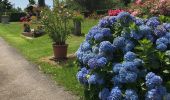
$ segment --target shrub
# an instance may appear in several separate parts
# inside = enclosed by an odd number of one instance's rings
[[[76,53],[78,60],[78,65],[80,69],[77,74],[77,78],[80,83],[84,86],[85,90],[85,99],[90,100],[99,100],[97,99],[106,100],[162,100],[167,94],[170,90],[164,86],[168,86],[170,78],[169,76],[170,74],[170,23],[161,23],[158,17],[152,17],[148,19],[143,19],[135,17],[126,12],[122,12],[115,16],[108,16],[101,19],[98,24],[91,29],[87,35],[85,40],[80,46]]]
[[[162,15],[169,16],[170,14],[170,4],[169,0],[145,0],[143,3],[141,0],[137,0],[137,2],[133,3],[129,6],[130,8],[130,10],[134,11],[138,11],[139,14],[137,15],[151,15],[149,16],[156,15]],[[139,1],[141,2],[138,2]]]
[[[21,20],[19,19],[26,16],[26,13],[11,13],[10,16],[10,21],[13,22],[19,22]]]

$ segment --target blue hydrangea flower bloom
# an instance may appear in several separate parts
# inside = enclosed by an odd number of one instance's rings
[[[76,56],[80,62],[83,62],[82,58],[84,53],[80,50],[82,49],[80,47],[76,52]]]
[[[165,36],[165,38],[168,38],[169,40],[170,36],[170,32],[167,32]]]
[[[123,49],[124,54],[125,53],[130,51],[134,49],[135,45],[133,44],[126,44],[126,45]]]
[[[168,31],[170,31],[170,23],[163,23],[164,28]]]
[[[81,70],[83,74],[88,74],[89,73],[89,69],[88,71],[86,67],[82,67]]]
[[[103,41],[103,36],[104,38],[103,34],[99,33],[100,34],[95,34],[95,35],[94,37],[95,41],[101,42],[99,41]]]
[[[125,100],[139,100],[138,97],[138,96],[136,92],[137,91],[131,90],[133,89],[129,89],[125,91]]]
[[[125,47],[123,48],[123,52],[126,53],[134,49],[135,45],[132,41],[128,40],[126,40],[125,43]]]
[[[97,60],[96,58],[91,58],[88,62],[88,67],[89,65],[90,69],[94,69],[98,67]]]
[[[118,75],[116,75],[112,78],[112,82],[114,82],[114,86],[118,86],[122,84],[120,83],[127,83],[127,80],[124,79],[126,78],[125,74],[121,75],[121,77],[118,73]]]
[[[165,51],[167,49],[167,45],[163,43],[162,43],[158,45],[157,45],[156,49],[160,51]]]
[[[144,20],[140,18],[137,18],[134,20],[135,24],[139,26],[144,24]]]
[[[120,89],[118,88],[120,87],[115,87],[111,90],[110,97],[109,95],[108,100],[121,100],[122,98],[122,93]]]
[[[149,80],[155,76],[155,73],[151,72],[150,72],[146,75],[145,80]]]
[[[152,34],[152,31],[150,27],[146,25],[141,25],[140,27],[139,25],[139,30],[141,34],[145,35]]]
[[[108,88],[103,88],[102,91],[99,92],[99,99],[103,100],[107,100],[107,99],[110,94],[110,92]]]
[[[146,25],[153,27],[158,27],[156,26],[160,25],[160,22],[158,17],[152,17],[148,19],[146,23]]]
[[[80,83],[84,83],[83,80],[83,75],[82,71],[79,71],[76,76],[77,76],[77,78]]]
[[[157,37],[161,37],[165,35],[167,31],[166,30],[162,25],[159,25],[155,28],[154,33]]]
[[[137,67],[134,62],[130,62],[126,61],[128,62],[123,62],[122,65],[122,67],[128,71],[132,71],[136,72],[137,71]]]
[[[88,80],[88,83],[91,84],[97,84],[97,80],[98,76],[97,78],[96,74],[92,75],[91,75]]]
[[[96,73],[91,75],[90,76],[88,79],[88,84],[99,84],[100,85],[104,83],[104,80]]]
[[[103,67],[106,66],[107,62],[108,62],[106,58],[104,57],[100,57],[102,58],[97,59],[97,64],[99,67]]]
[[[86,84],[87,82],[87,78],[86,77],[88,73],[89,75],[89,70],[88,70],[84,67],[76,74],[78,75],[76,75],[79,82],[83,84]]]
[[[80,47],[82,51],[86,51],[91,50],[91,46],[90,43],[89,43],[86,41],[84,41],[81,45]]]
[[[130,51],[128,52],[124,55],[124,60],[127,61],[132,61],[136,58],[136,54]]]
[[[97,31],[101,29],[97,26],[93,26],[95,27],[92,27],[86,36],[86,41],[92,40],[96,33],[97,33],[99,32]]]
[[[144,24],[144,20],[140,18],[135,18],[132,20],[136,23],[135,24],[139,26]]]
[[[161,96],[165,96],[167,93],[167,91],[165,87],[161,86],[157,87],[156,88],[156,89],[159,95],[160,94]]]
[[[156,45],[162,44],[162,43],[166,45],[169,43],[168,39],[164,37],[160,37],[162,38],[158,38],[156,41]]]
[[[136,40],[140,40],[143,36],[143,34],[141,34],[141,33],[134,30],[131,30],[130,37],[136,39]]]
[[[109,41],[104,41],[100,43],[99,52],[99,53],[108,55],[113,53],[114,49],[112,45]]]
[[[118,73],[119,73],[120,69],[122,68],[122,64],[118,63],[117,64],[113,64],[113,72]]]
[[[117,17],[115,16],[111,16],[109,19],[109,24],[112,25],[117,22]]]
[[[133,72],[128,72],[126,75],[126,76],[125,80],[129,83],[136,82],[137,77],[137,73]]]
[[[156,89],[152,89],[146,93],[146,95],[145,100],[162,100],[163,99],[161,95],[158,93]]]
[[[112,36],[111,31],[109,28],[102,28],[101,31],[104,37],[108,37]]]
[[[160,86],[161,85],[163,81],[161,77],[156,75],[153,74],[155,73],[150,73],[146,75],[146,79],[147,79],[145,83],[148,88],[151,89],[155,88],[156,86]]]
[[[89,51],[90,52],[84,52],[82,57],[83,63],[83,64],[87,64],[90,59],[96,56],[95,55],[95,54]]]
[[[122,49],[125,45],[125,40],[127,40],[123,37],[116,37],[113,41],[113,46],[120,49],[121,47]]]
[[[117,20],[122,24],[120,25],[125,26],[129,25],[129,23],[133,21],[133,18],[130,13],[126,12],[121,12],[117,15]]]
[[[103,18],[99,21],[99,27],[105,27],[109,26],[109,21],[108,20],[109,16],[107,16]]]
[[[118,75],[119,79],[121,83],[131,83],[136,81],[137,77],[137,73],[129,71],[128,71],[125,69],[121,68]]]

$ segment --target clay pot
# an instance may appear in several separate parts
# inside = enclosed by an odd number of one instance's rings
[[[67,52],[68,44],[63,45],[59,45],[53,44],[54,58],[55,59],[60,60],[68,58],[67,57]]]

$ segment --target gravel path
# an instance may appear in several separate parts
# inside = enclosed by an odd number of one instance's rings
[[[11,47],[1,38],[0,39],[0,100],[77,100],[78,98],[72,95],[61,87],[56,85],[48,76],[41,73],[36,66],[30,63],[23,57],[19,54],[18,54],[16,50]]]

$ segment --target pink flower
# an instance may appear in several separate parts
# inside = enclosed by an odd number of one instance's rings
[[[142,0],[136,0],[136,2],[135,3],[139,5],[140,4],[142,4]]]
[[[131,15],[136,16],[139,14],[139,11],[136,10],[132,12]]]
[[[167,1],[165,0],[160,0],[160,3]]]

